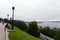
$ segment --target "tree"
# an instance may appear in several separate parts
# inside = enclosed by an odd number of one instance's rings
[[[0,18],[0,22],[1,21],[4,19]]]
[[[54,37],[55,40],[60,40],[60,28],[56,33],[56,35]]]
[[[14,20],[14,23],[12,23],[20,29],[24,31],[27,31],[27,23],[26,25],[24,21]]]
[[[54,38],[54,36],[56,33],[57,32],[53,29],[51,29],[49,33],[49,37]]]
[[[7,22],[10,21],[6,18],[5,17],[4,22]]]
[[[42,33],[48,36],[49,36],[50,28],[48,25],[47,27],[45,27],[40,30],[41,32]]]
[[[28,33],[36,37],[39,37],[40,35],[40,33],[38,31],[38,26],[36,21],[33,21],[29,23],[28,26]]]

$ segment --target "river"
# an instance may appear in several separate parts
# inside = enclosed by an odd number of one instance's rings
[[[38,26],[40,27],[40,26],[44,27],[49,26],[51,28],[60,28],[60,21],[46,21],[42,22],[37,22]],[[27,23],[26,23],[27,25],[29,24]]]
[[[51,22],[46,22],[38,23],[38,27],[39,26],[45,27],[48,26],[51,28],[60,28],[60,22],[56,22],[50,21]]]

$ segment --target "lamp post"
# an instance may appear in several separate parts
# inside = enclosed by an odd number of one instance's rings
[[[9,14],[7,14],[7,18],[9,21]]]
[[[15,7],[13,5],[12,10],[12,31],[14,28],[14,22],[13,24],[14,20],[14,11]]]
[[[8,19],[9,20],[9,14],[7,14],[7,21]],[[9,21],[7,23],[8,26],[8,23]]]

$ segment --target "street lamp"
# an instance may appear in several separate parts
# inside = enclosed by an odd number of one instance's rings
[[[7,18],[9,21],[9,14],[7,14]]]
[[[14,20],[14,11],[15,7],[13,5],[12,10],[12,31],[14,28],[14,22],[13,24]]]
[[[7,21],[8,19],[9,20],[9,14],[7,14]],[[7,23],[8,26],[8,23],[9,21]]]

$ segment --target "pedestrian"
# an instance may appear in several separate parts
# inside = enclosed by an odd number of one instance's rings
[[[6,32],[6,28],[8,27],[8,24],[6,24],[5,26],[5,30]]]

